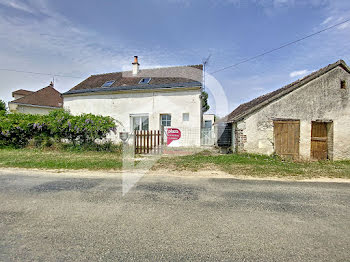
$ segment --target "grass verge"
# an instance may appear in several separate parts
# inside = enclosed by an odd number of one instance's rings
[[[64,151],[52,150],[26,149],[0,149],[0,167],[36,168],[45,169],[78,169],[101,170],[107,170],[111,169],[118,170],[122,168],[122,161],[119,153],[111,152],[103,152],[81,151]]]
[[[208,170],[220,170],[235,175],[246,175],[260,177],[284,177],[309,178],[321,177],[342,178],[350,179],[350,161],[342,161],[302,162],[282,161],[280,158],[276,157],[260,155],[242,154],[213,155],[208,152],[204,152],[186,156],[170,157],[163,157],[153,169],[164,169],[180,171],[185,170],[191,171]]]
[[[325,177],[350,179],[350,161],[299,162],[283,161],[277,157],[259,155],[243,154],[215,155],[207,151],[191,155],[184,156],[162,157],[153,168],[153,170],[165,169],[171,171],[188,171],[213,170],[220,170],[235,175],[246,175],[260,177],[287,177],[306,178]],[[30,149],[26,149],[0,149],[0,167],[36,168],[43,169],[77,169],[100,170],[120,170],[122,166],[121,152],[68,151],[60,150],[52,150]]]

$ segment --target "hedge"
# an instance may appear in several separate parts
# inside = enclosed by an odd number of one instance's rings
[[[116,132],[116,126],[114,120],[110,117],[106,117],[89,114],[84,114],[77,116],[73,116],[68,112],[62,109],[51,111],[49,115],[36,115],[17,113],[7,113],[3,111],[0,111],[0,146],[25,147],[32,138],[53,138],[59,141],[65,139],[75,144],[86,144],[95,142],[96,140],[105,138],[111,131]]]

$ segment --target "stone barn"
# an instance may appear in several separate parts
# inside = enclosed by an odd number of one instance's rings
[[[284,87],[255,99],[239,106],[223,120],[232,131],[232,151],[271,155],[275,153],[283,157],[298,160],[323,160],[327,159],[332,160],[350,159],[350,93],[349,89],[350,79],[350,69],[344,61],[340,60]]]

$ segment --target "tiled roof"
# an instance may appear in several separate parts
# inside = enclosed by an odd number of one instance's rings
[[[140,70],[136,76],[133,76],[131,71],[119,72],[105,74],[93,75],[77,85],[64,94],[83,93],[101,91],[108,91],[155,88],[171,88],[180,87],[176,84],[181,84],[186,87],[190,83],[198,85],[201,85],[202,79],[202,75],[203,65],[193,65],[191,66],[187,66],[171,67]],[[140,80],[146,77],[152,78],[148,84],[139,84]],[[106,88],[102,86],[106,81],[115,81],[111,86]]]
[[[281,88],[267,94],[261,96],[239,106],[233,111],[228,115],[222,119],[217,122],[236,122],[240,120],[246,116],[254,112],[276,100],[285,95],[297,89],[315,79],[319,77],[333,69],[339,66],[346,70],[346,71],[350,73],[350,69],[347,65],[343,60],[340,60],[323,68],[310,74],[305,77],[294,82]]]
[[[55,107],[59,108],[63,106],[63,100],[61,96],[61,93],[54,89],[52,85],[48,86],[21,98],[15,100],[11,102],[11,103],[32,105],[50,107]]]
[[[22,89],[18,89],[20,90],[17,90],[13,92],[12,91],[12,96],[17,95],[21,95],[25,96],[30,94],[34,92],[32,91]]]

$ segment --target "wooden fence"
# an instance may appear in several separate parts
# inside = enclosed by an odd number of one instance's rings
[[[140,131],[136,130],[135,133],[134,141],[135,149],[135,154],[161,154],[162,150],[162,146],[164,143],[164,139],[163,134],[164,133],[159,130],[153,130],[149,131],[143,130]]]

